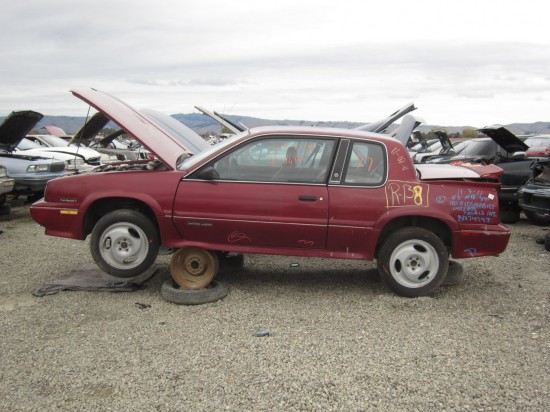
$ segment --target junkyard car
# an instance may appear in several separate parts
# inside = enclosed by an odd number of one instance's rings
[[[535,223],[545,225],[550,224],[550,160],[541,160],[533,164],[533,177],[524,185],[518,191],[518,197],[519,205],[528,219]]]
[[[40,113],[29,111],[18,111],[10,114],[0,126],[0,164],[6,167],[9,176],[15,180],[13,192],[17,194],[31,195],[35,197],[41,197],[48,181],[57,177],[64,176],[66,173],[64,161],[44,157],[35,155],[28,155],[16,152],[17,145],[42,117]]]
[[[7,173],[7,169],[3,166],[0,165],[0,205],[5,204],[6,194],[11,192],[13,190],[14,184],[14,179],[8,177]]]
[[[395,139],[375,133],[346,129],[303,127],[264,127],[245,131],[214,146],[210,145],[190,156],[192,151],[161,122],[145,115],[107,94],[92,89],[72,91],[75,95],[100,111],[155,154],[157,161],[132,163],[117,168],[112,165],[106,171],[66,177],[48,184],[44,199],[33,204],[31,210],[32,218],[43,226],[47,235],[84,239],[91,234],[91,253],[99,267],[116,277],[130,277],[142,273],[155,262],[160,245],[177,249],[172,259],[171,274],[181,287],[206,287],[218,270],[218,252],[256,253],[365,260],[376,259],[382,278],[396,293],[410,297],[430,294],[441,284],[447,274],[450,256],[458,259],[497,255],[505,250],[511,232],[499,223],[497,186],[500,169],[495,166],[464,167],[447,165],[423,165],[416,169],[404,145]]]

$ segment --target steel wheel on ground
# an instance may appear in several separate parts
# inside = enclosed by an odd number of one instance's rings
[[[120,209],[108,213],[100,219],[93,228],[91,236],[90,249],[92,256],[99,267],[107,273],[115,277],[128,278],[139,275],[151,267],[155,261],[159,250],[159,238],[157,228],[150,219],[143,214],[134,210]]]
[[[183,289],[202,289],[209,285],[218,272],[219,268],[219,263],[217,253],[199,248],[192,247],[177,250],[174,254],[171,260],[170,267],[171,275],[175,282]]]
[[[447,249],[439,237],[427,229],[416,227],[405,227],[394,232],[386,239],[380,249],[377,265],[383,281],[393,290],[400,295],[408,297],[415,297],[427,295],[434,291],[443,281],[447,273],[449,258]]]

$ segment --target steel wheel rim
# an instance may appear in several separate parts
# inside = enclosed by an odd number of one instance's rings
[[[413,288],[419,288],[431,283],[438,273],[440,261],[437,252],[433,246],[427,242],[421,240],[413,239],[401,243],[392,253],[390,259],[390,271],[393,278],[400,284],[406,287]]]
[[[126,222],[120,222],[110,226],[102,233],[99,243],[99,249],[102,259],[115,269],[128,269],[137,267],[146,259],[149,249],[149,242],[146,234],[139,226]]]
[[[183,289],[202,289],[209,285],[219,270],[219,262],[216,254],[206,250],[198,248],[183,248],[175,252],[171,260],[170,267],[171,275],[175,282]]]

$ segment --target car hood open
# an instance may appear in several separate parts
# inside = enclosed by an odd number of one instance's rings
[[[111,120],[151,151],[168,167],[175,169],[178,162],[182,155],[188,156],[197,152],[189,145],[185,145],[180,138],[170,131],[157,120],[152,117],[147,116],[123,102],[117,98],[106,93],[93,89],[79,89],[71,91],[74,95],[104,114],[107,118]]]
[[[41,113],[30,111],[14,111],[8,116],[0,126],[0,150],[11,152],[15,150],[16,147],[21,141],[43,117]]]
[[[497,125],[493,125],[478,129],[481,132],[492,138],[497,144],[506,150],[506,152],[511,153],[522,151],[526,151],[528,148],[528,146],[516,136],[504,127]]]

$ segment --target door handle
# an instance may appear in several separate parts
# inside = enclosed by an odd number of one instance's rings
[[[308,195],[300,195],[299,198],[300,201],[316,201],[317,199],[317,197],[316,196]]]

